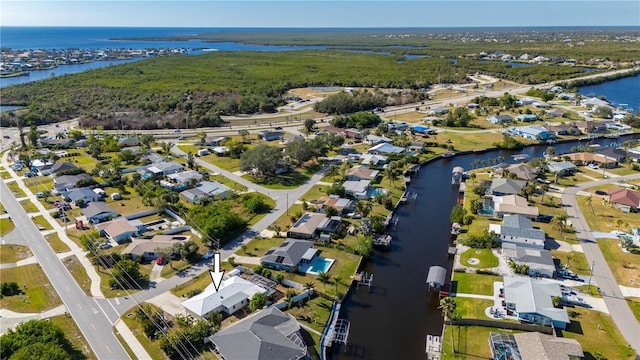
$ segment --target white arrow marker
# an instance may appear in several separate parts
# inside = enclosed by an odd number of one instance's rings
[[[224,270],[220,271],[220,254],[218,253],[214,253],[214,271],[210,271],[210,275],[212,279],[213,284],[216,290],[217,291],[218,291],[224,274]]]

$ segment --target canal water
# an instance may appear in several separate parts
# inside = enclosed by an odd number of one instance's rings
[[[521,151],[494,151],[481,154],[461,155],[435,161],[422,167],[418,176],[413,178],[407,190],[418,193],[416,200],[410,200],[397,210],[398,223],[390,233],[393,237],[390,252],[377,252],[364,267],[364,271],[374,274],[373,286],[370,291],[365,287],[353,288],[342,306],[341,318],[349,320],[351,324],[348,345],[334,346],[331,358],[336,359],[425,359],[426,334],[441,335],[443,322],[437,296],[428,296],[425,282],[429,267],[435,265],[445,266],[450,272],[452,263],[447,254],[450,235],[450,213],[456,201],[458,190],[451,187],[451,173],[454,166],[460,166],[469,171],[471,164],[476,159],[492,159],[502,155],[506,163],[515,163],[511,156],[516,153],[527,153],[530,158],[543,156],[546,145],[525,148]],[[586,141],[554,145],[557,154],[570,152],[571,147],[590,144]],[[594,142],[604,146],[618,146],[630,136],[617,139],[598,139]]]

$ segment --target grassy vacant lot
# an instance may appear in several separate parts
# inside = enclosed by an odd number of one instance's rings
[[[492,357],[488,341],[490,332],[495,332],[516,333],[516,331],[488,327],[472,326],[446,326],[444,335],[442,339],[442,360],[467,359],[467,360],[492,359]],[[455,347],[458,353],[452,352],[451,334],[452,330]]]
[[[100,284],[101,290],[105,297],[119,297],[132,294],[137,292],[142,289],[129,289],[125,290],[119,289],[113,289],[109,286],[109,282],[112,277],[111,273],[111,269],[106,269],[100,266],[96,266],[96,270],[101,280]],[[147,266],[140,266],[140,273],[148,277],[151,271],[151,268]],[[108,250],[120,248],[118,251],[122,250],[120,247],[115,247]]]
[[[194,290],[204,290],[211,282],[211,278],[209,272],[203,272],[189,281],[175,287],[170,290],[173,294],[179,297],[183,297],[191,291]],[[221,263],[221,269],[227,271],[231,270],[233,267],[226,261]]]
[[[552,250],[552,256],[560,261],[562,265],[569,264],[569,269],[577,274],[587,275],[590,271],[590,267],[584,254],[584,253],[574,251],[572,252],[565,252],[554,250]]]
[[[272,178],[266,179],[257,178],[249,174],[242,175],[243,178],[257,184],[269,189],[281,190],[292,189],[296,188],[304,184],[312,176],[307,169],[301,169],[297,168],[287,173],[278,175]]]
[[[597,241],[602,253],[618,284],[626,286],[638,286],[640,283],[640,254],[624,253],[619,245],[619,240],[611,239],[598,239]]]
[[[136,191],[132,188],[126,186],[127,194],[119,191],[117,188],[112,188],[110,187],[104,188],[105,192],[109,194],[116,192],[120,192],[122,197],[122,200],[113,200],[109,197],[105,198],[105,202],[114,209],[122,216],[136,213],[152,209],[152,206],[145,206],[142,202],[142,196],[138,195]]]
[[[121,316],[121,318],[140,342],[152,359],[169,359],[164,352],[158,345],[157,342],[152,341],[148,338],[146,336],[140,323],[136,318],[134,311],[130,311]]]
[[[632,226],[638,225],[638,215],[633,213],[624,213],[619,209],[610,207],[601,201],[599,197],[592,197],[591,210],[584,200],[587,197],[578,197],[578,204],[589,226],[592,231],[609,232],[615,230],[622,230],[630,232]],[[622,220],[623,224],[620,228],[616,224],[618,219]]]
[[[1,220],[0,218],[0,236],[3,236],[7,234],[12,231],[15,227],[15,225],[11,219],[6,218],[2,218]]]
[[[0,263],[4,264],[5,263],[14,263],[18,261],[32,256],[31,252],[27,246],[8,244],[10,245],[0,245]]]
[[[578,307],[568,310],[571,322],[567,329],[561,332],[563,337],[576,339],[581,345],[587,359],[593,358],[596,352],[601,352],[608,359],[633,359],[633,352],[628,345],[620,333],[609,315],[603,313],[582,308]]]
[[[428,116],[427,114],[423,112],[413,111],[411,112],[401,114],[393,115],[392,114],[391,118],[396,121],[402,121],[412,123],[421,123],[423,118]]]
[[[497,281],[502,281],[502,277],[498,276],[479,274],[456,272],[454,272],[452,288],[452,292],[472,294],[489,295],[493,295],[493,283]]]
[[[168,265],[169,266],[163,266],[161,272],[161,277],[165,278],[169,278],[175,275],[179,272],[183,270],[187,269],[191,267],[191,264],[186,261],[181,260],[175,261],[176,260],[171,260]]]
[[[38,176],[38,177],[27,178],[23,180],[25,184],[33,194],[46,190],[51,190],[53,187],[53,178],[49,177]]]
[[[4,179],[8,179],[12,177],[11,176],[9,172],[7,171],[3,171],[1,172],[0,173],[0,178]]]
[[[241,256],[262,257],[270,248],[280,246],[284,242],[284,238],[266,238],[256,237],[248,243],[240,248],[236,253]]]
[[[462,318],[484,319],[488,319],[485,313],[485,309],[494,306],[494,302],[491,300],[459,297],[455,297],[456,307],[456,311],[459,312]]]
[[[491,249],[469,249],[460,255],[460,261],[463,265],[472,267],[477,268],[490,268],[498,266],[498,260],[492,252]],[[478,264],[473,265],[468,262],[469,258],[474,258],[480,261]]]
[[[38,264],[33,264],[24,266],[6,269],[0,269],[0,277],[3,282],[17,282],[24,294],[4,297],[0,301],[0,307],[4,308],[17,312],[39,312],[48,310],[62,304],[55,290],[48,280]]]
[[[74,255],[63,259],[63,263],[67,269],[72,275],[76,282],[89,297],[91,294],[90,287],[91,289],[91,281],[83,265],[79,261],[77,257]]]
[[[304,304],[301,303],[287,311],[299,321],[319,332],[323,331],[325,324],[329,317],[330,311],[332,306],[332,302],[322,297],[317,296],[308,301],[304,302]]]
[[[241,192],[247,191],[247,187],[236,182],[224,176],[220,175],[211,175],[210,178],[211,181],[216,181],[234,190]]]
[[[82,334],[80,330],[77,326],[74,320],[69,316],[64,315],[60,315],[55,317],[49,318],[49,321],[59,326],[64,332],[65,336],[70,342],[73,347],[78,353],[82,353],[85,359],[92,360],[97,359],[90,346]]]

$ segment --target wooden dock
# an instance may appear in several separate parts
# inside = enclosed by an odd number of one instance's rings
[[[378,235],[373,241],[373,245],[379,247],[389,248],[392,239],[391,235],[385,234],[381,235]]]

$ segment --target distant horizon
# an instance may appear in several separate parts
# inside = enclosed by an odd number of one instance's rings
[[[279,0],[141,0],[119,1],[95,0],[1,0],[2,10],[0,21],[4,26],[53,27],[127,27],[158,28],[402,28],[555,27],[640,26],[640,1],[634,0],[408,0],[307,0],[303,1]]]
[[[289,27],[261,26],[248,27],[244,26],[118,26],[116,25],[112,26],[106,25],[102,26],[84,25],[0,25],[0,28],[10,27],[15,28],[19,27],[26,28],[123,28],[142,29],[146,28],[179,29],[311,29],[369,29],[373,30],[382,29],[520,29],[543,28],[587,29],[599,28],[626,29],[635,29],[640,30],[640,25],[541,25],[519,26],[449,26],[408,26],[404,27],[400,26],[382,26],[378,27],[366,26],[355,26],[351,27],[345,26],[328,26],[324,27],[320,26],[307,27],[293,26]]]

